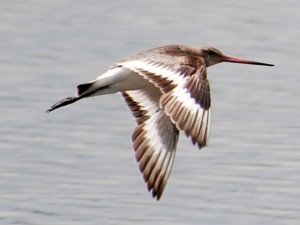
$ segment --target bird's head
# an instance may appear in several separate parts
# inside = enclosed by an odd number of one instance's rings
[[[263,63],[249,60],[248,60],[236,58],[224,55],[222,52],[217,49],[213,47],[207,47],[200,49],[200,56],[203,57],[207,66],[207,67],[218,63],[225,62],[237,63],[246,64],[260,65],[267,66],[275,66],[272,64]]]
[[[200,56],[204,58],[206,65],[209,66],[222,62],[223,62],[223,53],[217,49],[213,47],[206,47],[201,49],[200,50]]]

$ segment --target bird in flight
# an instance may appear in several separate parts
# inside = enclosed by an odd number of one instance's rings
[[[224,55],[214,47],[194,48],[181,45],[168,45],[142,52],[127,59],[114,64],[111,68],[91,82],[77,85],[78,95],[74,97],[68,97],[58,102],[46,111],[48,112],[73,103],[84,98],[95,96],[120,92],[136,120],[137,125],[132,135],[132,139],[135,156],[149,192],[151,191],[154,198],[160,199],[170,174],[175,156],[179,133],[181,130],[199,149],[207,145],[210,130],[211,112],[210,86],[207,77],[207,67],[223,62],[250,64],[266,66],[274,66],[270,64],[235,58]]]

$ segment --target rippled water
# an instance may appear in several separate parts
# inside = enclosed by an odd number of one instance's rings
[[[0,224],[50,224],[54,225],[77,224],[223,224],[298,224],[300,220],[300,155],[299,151],[300,105],[299,47],[300,31],[299,1],[192,1],[73,1],[69,0],[37,1],[4,1],[0,5],[0,110]],[[62,98],[74,94],[76,84],[92,80],[113,63],[130,55],[146,49],[169,43],[180,43],[195,46],[212,45],[231,55],[277,64],[274,68],[231,64],[222,64],[209,68],[213,105],[212,131],[209,146],[200,151],[183,136],[181,136],[173,171],[160,203],[153,199],[147,191],[135,161],[130,139],[135,123],[119,95],[104,96],[86,100],[50,114],[43,113],[51,105]]]

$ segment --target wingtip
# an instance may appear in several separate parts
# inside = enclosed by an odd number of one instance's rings
[[[152,190],[152,197],[158,201],[160,200],[161,196],[161,194],[153,189]],[[149,191],[150,191],[150,190],[149,189]]]
[[[148,192],[151,192],[153,198],[157,200],[158,201],[159,201],[162,195],[162,191],[164,190],[154,189],[156,188],[152,185],[147,181],[146,180],[147,184],[147,188]]]
[[[162,194],[163,193],[156,193],[156,196],[153,197],[156,198],[157,201],[160,201]]]

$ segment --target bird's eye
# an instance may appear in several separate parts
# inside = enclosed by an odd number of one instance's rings
[[[210,56],[216,56],[217,55],[215,51],[210,50],[208,53]]]

